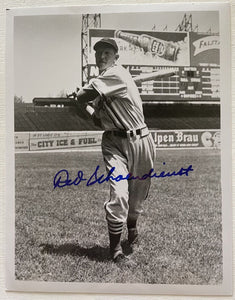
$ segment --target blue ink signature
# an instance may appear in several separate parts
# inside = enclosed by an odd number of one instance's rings
[[[98,164],[94,172],[88,179],[84,177],[83,171],[79,170],[77,173],[77,177],[73,180],[69,178],[69,174],[68,170],[64,169],[57,172],[55,176],[53,181],[54,185],[54,189],[58,187],[61,188],[72,185],[77,186],[82,182],[86,181],[86,186],[90,186],[96,184],[96,183],[101,184],[110,180],[118,182],[124,180],[145,180],[149,178],[162,178],[176,176],[184,176],[182,175],[188,176],[189,172],[194,171],[191,164],[186,168],[182,168],[178,171],[167,172],[163,171],[158,175],[152,168],[146,175],[145,173],[142,177],[134,176],[130,173],[125,176],[119,175],[115,177],[112,175],[116,167],[112,167],[106,176],[103,174],[99,176],[98,173],[100,167]]]

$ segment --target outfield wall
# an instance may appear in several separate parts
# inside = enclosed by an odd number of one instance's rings
[[[15,150],[16,152],[52,150],[67,149],[92,149],[100,147],[102,138],[102,131],[72,131],[56,132],[15,132]],[[197,149],[206,148],[220,148],[220,130],[150,130],[152,135],[157,149],[190,149],[199,148]]]

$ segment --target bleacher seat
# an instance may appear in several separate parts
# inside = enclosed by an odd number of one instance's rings
[[[27,104],[23,105],[19,108],[15,109],[15,131],[87,131],[100,130],[100,127],[95,126],[91,118],[81,109],[73,107],[56,108],[37,106]],[[211,106],[203,106],[177,105],[173,105],[145,105],[144,107],[145,121],[150,129],[174,130],[175,129],[220,129],[219,107]]]
[[[15,113],[15,131],[67,131],[71,130],[73,131],[88,130],[86,131],[92,130],[96,130],[100,129],[95,126],[90,118],[85,117],[83,113],[78,114],[75,110],[48,108],[40,107],[38,110],[35,106],[35,110],[23,111],[19,111]]]

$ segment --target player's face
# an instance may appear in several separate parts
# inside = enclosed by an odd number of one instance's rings
[[[97,67],[98,65],[99,71],[103,71],[108,68],[112,66],[117,59],[118,57],[118,55],[112,47],[104,46],[100,46],[97,50],[95,54],[96,62]]]

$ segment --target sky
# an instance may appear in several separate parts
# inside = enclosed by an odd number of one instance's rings
[[[22,96],[24,102],[32,102],[33,98],[38,97],[53,97],[58,96],[61,92],[70,93],[74,91],[77,86],[81,86],[81,31],[82,19],[81,15],[55,15],[39,16],[16,16],[14,22],[14,94],[20,97]],[[149,13],[131,13],[101,14],[101,28],[108,29],[153,30],[154,24],[157,31],[162,31],[167,24],[167,31],[174,31],[183,18],[185,12],[154,12]],[[198,24],[200,32],[207,32],[210,28],[212,32],[219,32],[218,12],[201,12],[187,12],[187,15],[192,13],[193,28]]]

